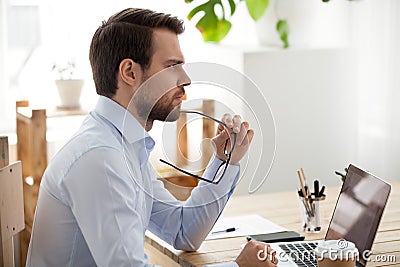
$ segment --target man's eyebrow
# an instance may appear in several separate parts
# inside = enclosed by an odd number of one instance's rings
[[[183,64],[184,62],[183,60],[179,59],[170,59],[165,62],[165,63],[169,65],[170,64]]]

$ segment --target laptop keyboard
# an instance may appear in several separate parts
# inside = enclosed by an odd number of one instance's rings
[[[314,250],[317,246],[318,242],[304,242],[306,243],[282,244],[278,246],[291,258],[294,263],[301,267],[317,267],[317,263],[316,258],[314,252]]]

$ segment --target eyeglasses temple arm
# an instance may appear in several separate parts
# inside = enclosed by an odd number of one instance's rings
[[[181,110],[180,113],[188,113],[197,114],[203,116],[220,124],[227,128],[229,128],[225,123],[208,115],[202,113],[197,111],[189,110]]]
[[[182,169],[162,159],[159,159],[161,162],[170,166],[181,172],[186,174],[187,175],[197,178],[197,179],[211,183],[213,182],[209,180],[195,174],[193,174]]]

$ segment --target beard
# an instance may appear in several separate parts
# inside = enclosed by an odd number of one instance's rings
[[[152,121],[156,120],[170,122],[175,121],[180,117],[181,104],[177,105],[173,105],[176,98],[180,96],[185,94],[185,91],[182,87],[178,92],[169,91],[156,100],[151,98],[148,94],[143,93],[135,96],[134,100],[138,115],[143,119],[147,121],[149,120]]]
[[[162,99],[167,95],[164,95],[154,106],[151,110],[149,115],[149,119],[152,120],[156,120],[170,122],[175,121],[179,118],[180,114],[181,104],[178,104],[180,105],[174,107],[173,104],[174,98],[169,100],[168,102],[168,99]]]
[[[177,99],[185,94],[184,86],[180,86],[176,87],[177,82],[175,77],[166,71],[162,71],[154,75],[149,75],[145,70],[144,72],[141,85],[133,97],[133,103],[137,113],[140,118],[146,121],[152,121],[157,120],[170,122],[178,120],[180,115],[181,103],[177,103]],[[170,88],[167,90],[164,88]]]

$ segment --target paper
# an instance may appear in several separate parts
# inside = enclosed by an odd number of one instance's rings
[[[272,233],[286,231],[287,229],[276,224],[256,214],[252,214],[250,215],[241,216],[233,217],[229,217],[221,218],[218,220],[209,234],[205,239],[208,240],[223,238],[242,236],[261,234]],[[230,228],[236,228],[235,231],[229,232],[223,231]],[[219,233],[213,233],[217,231]]]

